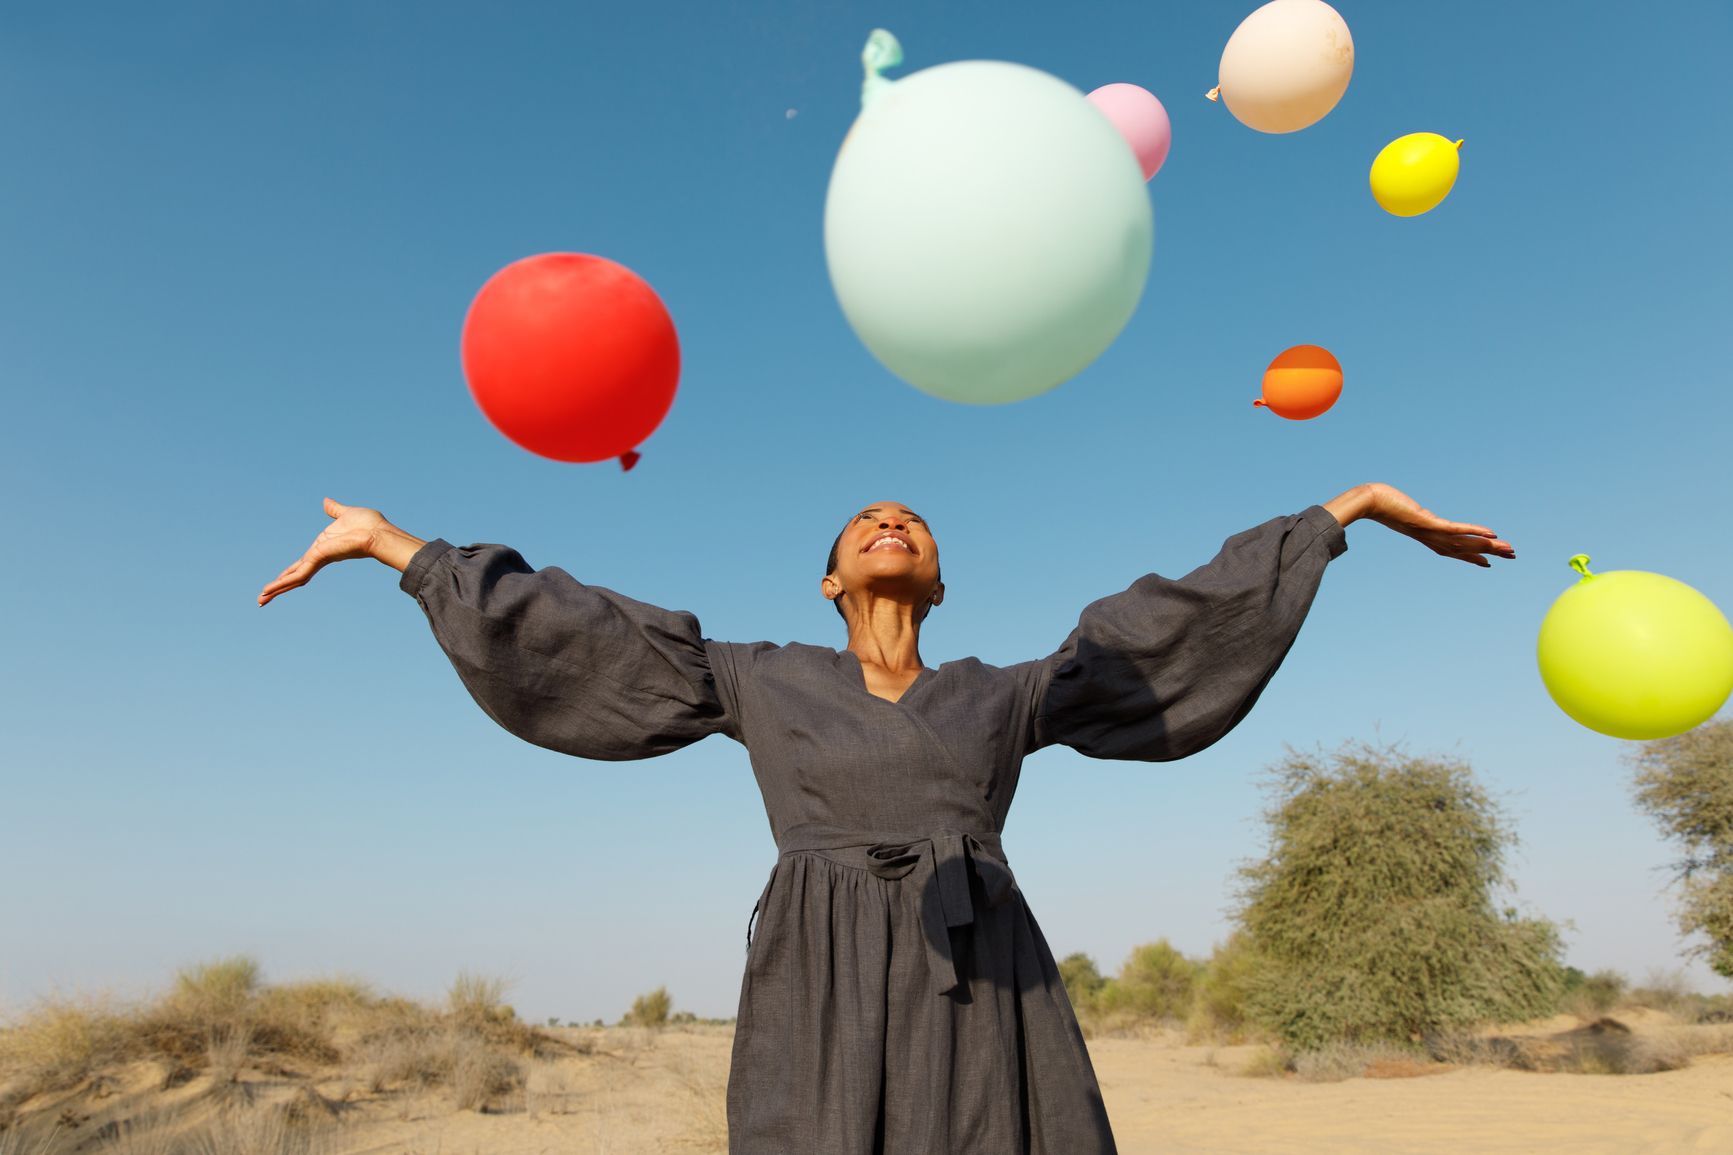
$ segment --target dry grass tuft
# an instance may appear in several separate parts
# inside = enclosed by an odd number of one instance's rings
[[[128,1155],[199,1155],[206,1147],[232,1155],[248,1155],[242,1139],[277,1126],[331,1124],[339,1108],[311,1089],[311,1080],[346,1069],[374,1094],[417,1093],[436,1087],[447,1089],[461,1110],[493,1111],[516,1105],[526,1082],[525,1060],[562,1058],[595,1049],[587,1035],[574,1042],[524,1023],[503,1000],[504,982],[460,974],[442,1008],[374,995],[364,984],[340,978],[267,987],[251,959],[229,958],[180,971],[166,994],[137,1007],[119,1010],[99,1000],[60,1000],[42,1003],[0,1031],[0,1128],[17,1154],[19,1127],[34,1136],[73,1091],[85,1105],[113,1097],[121,1083],[106,1072],[127,1063],[146,1063],[129,1077],[160,1070],[160,1092],[204,1080],[197,1101],[224,1114],[207,1139],[187,1138],[165,1119],[126,1119],[114,1103],[99,1109],[118,1121],[107,1124],[104,1139]],[[293,1101],[270,1108],[252,1106],[257,1095],[279,1095],[283,1079],[301,1087]]]
[[[372,1092],[422,1091],[438,1086],[450,1087],[459,1110],[484,1110],[496,1108],[499,1101],[525,1086],[525,1066],[518,1057],[502,1051],[493,1041],[466,1026],[452,1025],[398,1032],[374,1038],[368,1058],[367,1085]]]
[[[1364,1076],[1373,1068],[1401,1070],[1420,1065],[1423,1056],[1414,1050],[1385,1043],[1358,1044],[1352,1043],[1335,1043],[1295,1054],[1292,1061],[1293,1069],[1298,1078],[1307,1082],[1337,1082]]]
[[[496,1050],[483,1038],[465,1031],[454,1032],[451,1038],[451,1072],[449,1077],[458,1110],[489,1110],[497,1102],[522,1088],[525,1076],[523,1064],[516,1058]]]
[[[327,1155],[335,1150],[335,1128],[328,1124],[312,1124],[294,1117],[290,1111],[281,1107],[265,1108],[231,1107],[202,1123],[183,1126],[172,1113],[157,1113],[113,1126],[95,1149],[102,1155]]]
[[[6,1088],[6,1100],[21,1102],[39,1093],[76,1085],[101,1067],[125,1060],[132,1045],[130,1025],[126,1016],[101,1000],[54,999],[41,1002],[12,1027],[0,1032],[0,1085]]]

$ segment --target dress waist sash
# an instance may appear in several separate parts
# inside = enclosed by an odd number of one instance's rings
[[[788,830],[778,844],[782,858],[800,852],[854,850],[861,853],[846,856],[849,865],[857,865],[886,880],[908,880],[918,904],[929,967],[936,995],[944,995],[961,985],[951,947],[950,928],[970,925],[975,918],[969,876],[971,863],[982,884],[989,908],[1007,902],[1016,886],[996,832],[965,832],[948,828],[925,834],[848,830],[812,823]]]

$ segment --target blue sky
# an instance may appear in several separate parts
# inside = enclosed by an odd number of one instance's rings
[[[928,516],[941,544],[949,596],[923,637],[924,659],[1012,662],[1052,651],[1086,603],[1150,571],[1176,576],[1209,559],[1227,535],[1372,480],[1396,484],[1445,516],[1491,525],[1519,556],[1483,572],[1366,522],[1352,527],[1297,644],[1251,717],[1213,749],[1179,764],[1098,763],[1059,749],[1030,759],[1004,842],[1054,951],[1088,950],[1109,970],[1137,943],[1163,935],[1195,954],[1223,935],[1233,867],[1261,849],[1259,773],[1284,751],[1372,738],[1466,759],[1515,819],[1517,901],[1573,926],[1570,960],[1632,973],[1678,966],[1659,834],[1631,807],[1622,743],[1583,730],[1551,706],[1534,668],[1535,631],[1580,550],[1600,569],[1654,569],[1733,607],[1727,520],[1730,111],[1720,67],[1733,22],[1726,4],[1341,4],[1357,45],[1354,81],[1330,117],[1290,137],[1257,134],[1205,99],[1225,42],[1252,1],[1176,4],[753,4],[542,4],[66,5],[0,9],[0,343],[7,416],[0,428],[11,554],[0,635],[0,1011],[54,990],[149,991],[185,963],[247,951],[277,980],[349,972],[403,994],[437,996],[461,968],[512,978],[524,1014],[611,1019],[657,984],[700,1015],[734,1013],[747,917],[775,854],[744,751],[721,737],[647,763],[589,764],[520,743],[476,709],[390,569],[346,562],[260,611],[254,596],[323,526],[322,497],[375,507],[419,537],[511,543],[532,562],[699,616],[711,637],[844,644],[838,619],[817,593],[822,557],[843,517],[868,500],[904,500]],[[830,165],[858,107],[860,45],[877,25],[899,35],[910,71],[961,58],[1013,59],[1084,89],[1125,80],[1160,95],[1175,126],[1172,154],[1153,182],[1155,257],[1138,314],[1096,365],[1045,397],[987,410],[933,400],[885,373],[849,331],[827,282],[820,221]],[[594,252],[632,266],[663,295],[680,330],[685,366],[676,405],[633,472],[542,461],[495,435],[469,400],[456,356],[463,310],[486,277],[514,258],[551,250]],[[1456,191],[1430,215],[1399,221],[1374,206],[1365,172],[1384,142],[1420,130],[1466,139]],[[1250,406],[1266,362],[1300,341],[1327,345],[1347,372],[1342,402],[1319,421],[1288,423]]]

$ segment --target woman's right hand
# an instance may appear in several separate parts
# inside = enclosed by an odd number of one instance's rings
[[[391,528],[390,524],[378,510],[345,505],[326,497],[323,511],[334,520],[320,532],[304,554],[262,589],[258,602],[261,607],[280,594],[306,584],[318,570],[333,562],[372,556],[372,544],[381,530]]]

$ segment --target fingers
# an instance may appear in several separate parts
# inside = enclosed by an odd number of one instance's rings
[[[258,596],[258,603],[261,607],[283,592],[305,585],[317,571],[332,558],[320,550],[320,541],[315,541],[314,547],[263,587]],[[323,511],[334,519],[341,517],[352,508],[330,497],[325,497],[322,502]],[[320,540],[324,540],[329,534],[321,534]]]
[[[1490,569],[1491,563],[1485,555],[1490,554],[1513,561],[1516,553],[1510,543],[1496,539],[1488,541],[1482,539],[1466,540],[1459,535],[1433,546],[1439,553]]]
[[[305,585],[324,563],[308,554],[289,566],[261,590],[258,603],[262,606],[279,594]]]

